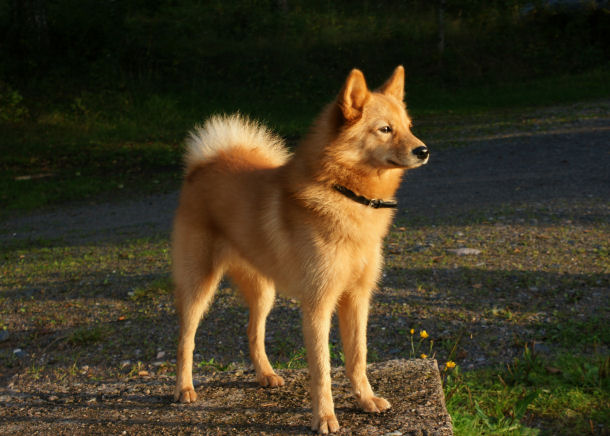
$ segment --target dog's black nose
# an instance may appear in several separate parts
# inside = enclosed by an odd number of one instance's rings
[[[429,155],[429,151],[427,147],[425,146],[421,146],[419,147],[418,147],[413,150],[413,154],[414,154],[421,160],[427,159]]]

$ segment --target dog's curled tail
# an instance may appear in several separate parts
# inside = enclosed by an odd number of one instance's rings
[[[231,115],[216,115],[211,117],[202,126],[197,126],[191,131],[186,140],[185,169],[186,175],[197,165],[214,157],[220,152],[237,147],[254,150],[261,154],[274,166],[279,166],[286,162],[290,154],[286,148],[283,140],[262,125],[239,114]]]

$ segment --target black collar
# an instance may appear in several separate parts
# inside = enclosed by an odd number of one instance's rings
[[[369,199],[363,196],[357,194],[345,187],[340,185],[335,184],[333,187],[334,189],[348,198],[359,203],[376,209],[379,208],[397,208],[397,202],[393,200]]]

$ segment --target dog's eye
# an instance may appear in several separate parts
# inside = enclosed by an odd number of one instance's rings
[[[389,126],[384,126],[380,128],[379,131],[386,134],[392,132],[392,128]]]

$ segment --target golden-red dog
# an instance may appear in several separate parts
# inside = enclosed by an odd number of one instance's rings
[[[276,289],[300,301],[310,377],[313,415],[311,428],[325,434],[340,428],[334,412],[330,374],[329,335],[332,313],[337,309],[345,358],[345,367],[359,405],[367,412],[380,412],[390,407],[389,402],[373,393],[366,374],[366,331],[369,302],[382,267],[382,240],[388,230],[396,203],[392,200],[405,170],[421,166],[428,161],[428,149],[410,132],[411,122],[404,104],[404,70],[400,65],[378,91],[369,91],[361,71],[354,69],[349,75],[336,100],[326,107],[294,154],[288,152],[280,139],[261,126],[237,115],[213,117],[192,133],[187,142],[186,171],[172,237],[173,275],[175,283],[175,298],[180,321],[175,399],[187,403],[197,399],[192,380],[192,358],[196,329],[223,274],[228,274],[241,291],[250,309],[248,333],[251,359],[261,386],[282,386],[284,382],[271,367],[264,348],[265,320],[274,302]]]

